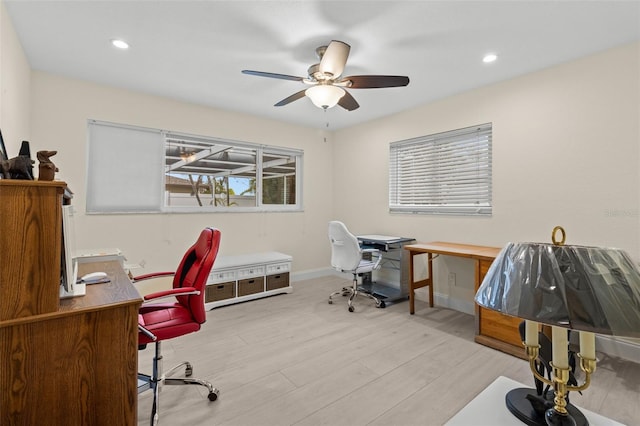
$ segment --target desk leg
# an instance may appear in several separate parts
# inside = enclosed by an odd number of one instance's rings
[[[432,260],[432,253],[416,252],[409,251],[409,300],[410,314],[415,314],[415,289],[427,286],[429,287],[429,303],[430,307],[434,307],[433,300],[433,283]],[[414,257],[419,254],[427,254],[428,258],[428,274],[427,278],[416,281],[414,278]]]
[[[428,279],[429,295],[429,304],[432,309],[434,305],[433,300],[433,274],[432,261],[433,257],[432,253],[428,253],[428,276],[427,281]]]
[[[410,313],[412,316],[415,312],[415,304],[414,283],[414,257],[415,253],[409,250],[409,301]]]

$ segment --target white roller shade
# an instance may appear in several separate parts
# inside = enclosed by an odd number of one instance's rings
[[[126,127],[103,122],[89,121],[88,150],[87,213],[146,212],[161,210],[163,193],[164,139],[160,130]]]

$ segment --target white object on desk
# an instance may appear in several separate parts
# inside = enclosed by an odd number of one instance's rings
[[[107,276],[106,272],[94,272],[85,275],[80,278],[80,281],[86,284],[90,284],[100,282],[107,278]]]
[[[505,377],[500,376],[446,423],[446,426],[482,426],[486,425],[515,426],[525,425],[507,409],[505,402],[505,395],[512,389],[528,386]],[[583,408],[577,407],[585,416],[589,422],[590,426],[624,426],[623,424],[587,410]]]
[[[117,248],[99,248],[95,249],[88,249],[76,250],[75,257],[79,263],[90,262],[97,262],[118,261],[122,266],[126,259],[121,250]]]

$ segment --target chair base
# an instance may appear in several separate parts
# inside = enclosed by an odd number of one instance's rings
[[[372,300],[376,303],[376,308],[385,308],[386,306],[385,302],[372,294],[358,289],[357,277],[355,273],[352,287],[343,287],[341,290],[334,292],[329,296],[328,303],[331,304],[333,303],[332,297],[337,295],[348,296],[348,308],[349,312],[354,312],[355,308],[353,305],[353,301],[355,297],[360,295],[368,298]]]
[[[153,392],[153,401],[150,422],[151,426],[157,425],[159,418],[159,393],[162,385],[199,385],[208,388],[208,397],[209,401],[216,401],[219,395],[219,390],[213,387],[211,383],[207,381],[191,377],[193,370],[191,363],[185,362],[173,367],[165,373],[162,372],[161,342],[155,342],[155,354],[153,360],[153,371],[152,375],[138,373],[138,394],[150,388]],[[178,370],[184,366],[184,377],[166,377],[178,371]]]

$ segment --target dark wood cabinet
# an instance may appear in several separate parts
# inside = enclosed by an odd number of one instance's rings
[[[104,270],[110,278],[110,283],[88,286],[86,295],[67,299],[59,300],[61,244],[62,196],[66,185],[61,182],[22,181],[0,180],[0,425],[62,424],[85,425],[137,425],[137,313],[142,300],[118,262],[80,264],[79,274]]]
[[[0,180],[0,321],[53,312],[58,309],[62,231],[62,197],[66,185],[62,182],[50,182],[11,180]]]

